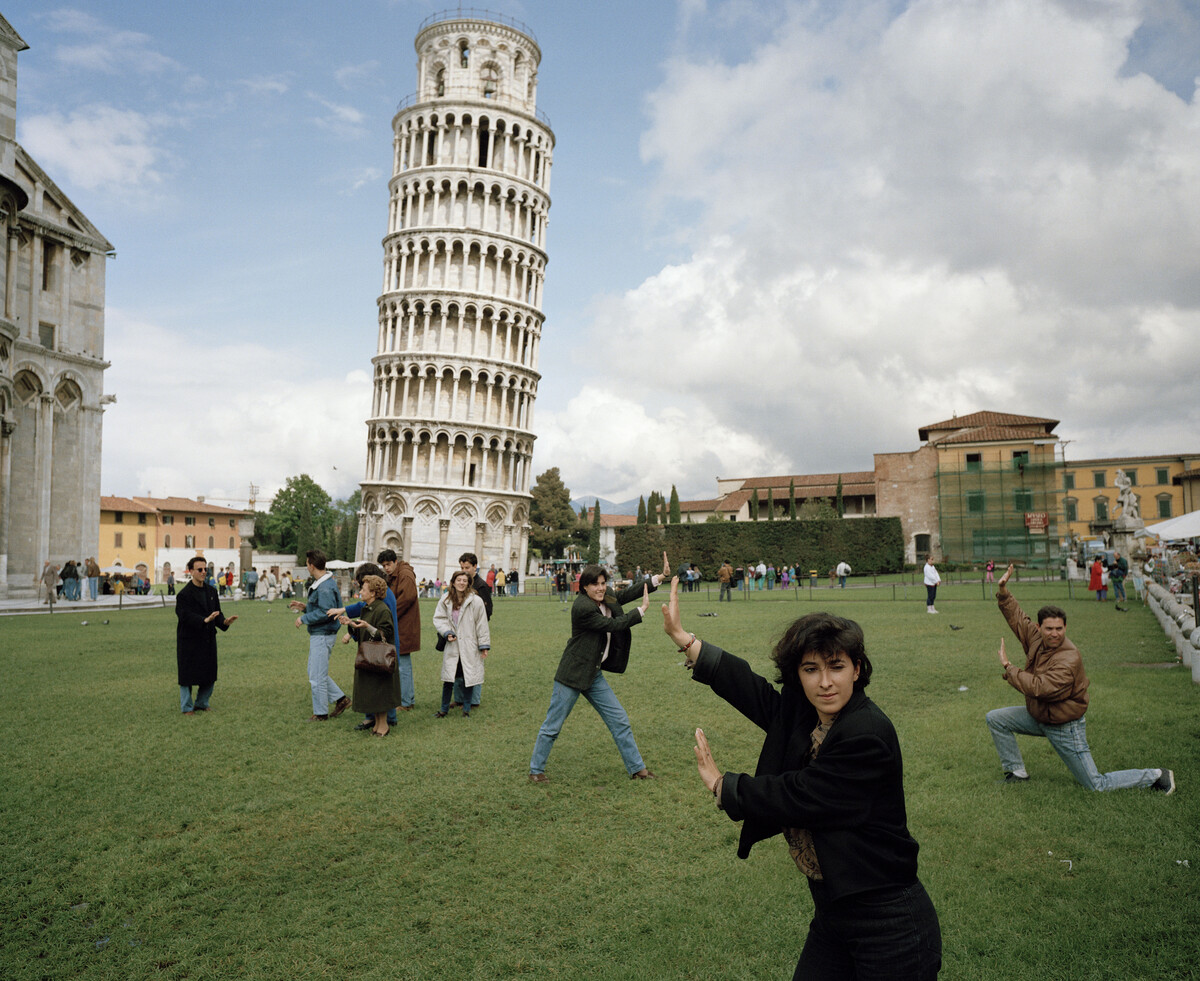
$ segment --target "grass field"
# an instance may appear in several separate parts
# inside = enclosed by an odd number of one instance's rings
[[[497,602],[482,708],[470,718],[435,719],[440,657],[432,649],[432,600],[421,600],[427,650],[414,656],[418,705],[385,741],[352,730],[356,717],[308,725],[307,644],[281,603],[226,605],[242,617],[220,640],[220,676],[209,715],[179,715],[171,609],[0,618],[3,873],[0,977],[7,979],[412,978],[790,978],[812,909],[807,889],[779,839],[760,844],[746,862],[734,856],[738,826],[716,811],[695,772],[691,732],[702,724],[722,769],[753,771],[761,735],[684,671],[656,616],[636,630],[629,673],[609,678],[631,718],[641,752],[660,780],[631,783],[602,722],[581,700],[550,757],[546,787],[526,783],[528,760],[569,624],[558,602],[520,598]],[[1077,786],[1043,740],[1021,740],[1032,781],[1020,787],[998,786],[999,766],[982,717],[988,709],[1019,701],[999,677],[995,652],[1005,624],[978,584],[942,587],[937,617],[925,615],[921,588],[893,602],[891,589],[766,594],[719,606],[701,594],[682,596],[684,625],[768,671],[768,647],[791,617],[825,606],[863,623],[875,672],[868,694],[894,719],[904,751],[910,829],[921,845],[920,873],[941,917],[945,979],[1181,979],[1194,977],[1200,954],[1200,695],[1147,611],[1066,599],[1065,584],[1016,586],[1024,607],[1062,602],[1092,681],[1089,739],[1101,769],[1165,765],[1175,770],[1181,789],[1170,798],[1144,790],[1094,795]],[[333,677],[350,689],[352,648],[337,646]]]

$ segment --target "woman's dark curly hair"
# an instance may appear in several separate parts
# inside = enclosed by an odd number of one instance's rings
[[[824,612],[814,612],[798,618],[783,634],[771,656],[779,671],[778,682],[785,684],[798,682],[799,667],[805,654],[815,653],[825,660],[843,652],[860,671],[853,688],[859,691],[869,683],[872,667],[865,651],[864,635],[859,623]]]

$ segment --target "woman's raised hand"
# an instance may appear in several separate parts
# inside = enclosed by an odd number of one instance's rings
[[[699,773],[706,787],[713,792],[721,776],[721,772],[715,763],[708,743],[702,729],[696,728],[695,733],[696,744],[694,748]]]
[[[663,550],[663,567],[662,578],[667,580],[671,575],[671,568],[668,559],[667,551]]]
[[[649,594],[648,585],[643,585],[643,599],[640,608],[640,613],[643,621],[649,607]]]
[[[672,577],[670,591],[669,602],[662,605],[665,632],[680,648],[691,639],[689,632],[683,629],[680,619],[678,599],[678,589],[679,581],[678,577]]]

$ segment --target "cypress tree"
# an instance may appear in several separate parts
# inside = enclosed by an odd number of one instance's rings
[[[839,518],[844,516],[843,485],[842,477],[839,473],[836,489],[836,511]]]
[[[679,496],[675,485],[672,485],[669,507],[669,519],[671,524],[677,524],[681,523],[681,514]]]
[[[789,488],[789,517],[791,521],[795,521],[797,517],[796,512],[795,487],[794,478],[790,481]]]
[[[767,521],[773,521],[775,516],[774,500],[773,495],[773,488],[768,488],[767,513]]]
[[[640,496],[639,499],[637,517],[637,524],[642,525],[647,524],[647,508],[644,496]]]
[[[749,519],[757,522],[759,513],[759,501],[757,488],[755,488],[749,501]]]

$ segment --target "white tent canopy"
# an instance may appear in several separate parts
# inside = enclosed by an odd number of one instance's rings
[[[1182,539],[1200,537],[1200,509],[1146,527],[1146,531],[1162,540]]]

